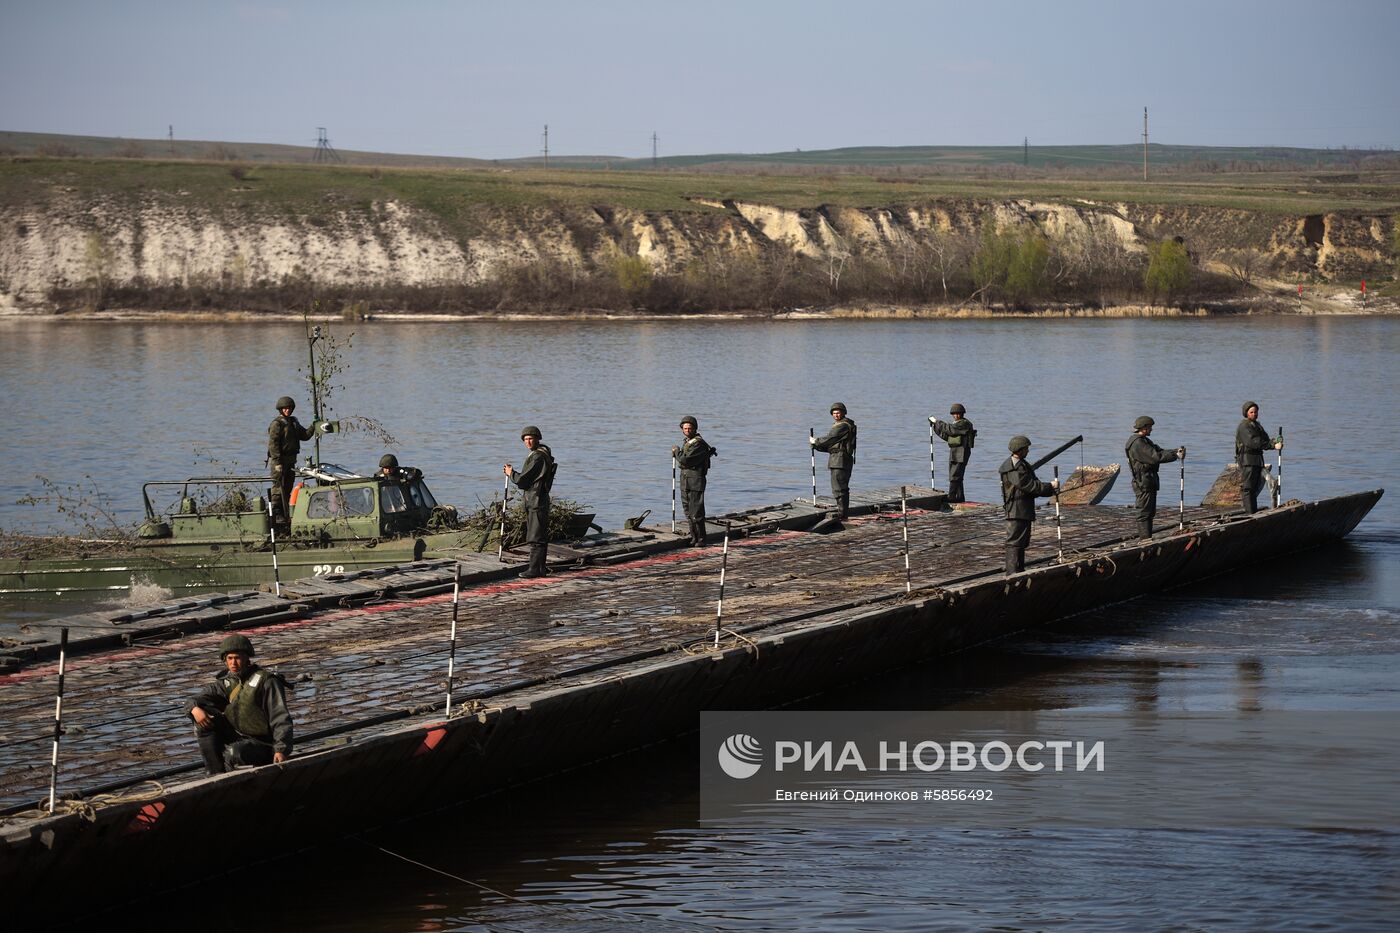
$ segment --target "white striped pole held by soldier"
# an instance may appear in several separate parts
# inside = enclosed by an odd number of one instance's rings
[[[1179,530],[1184,529],[1184,509],[1185,461],[1185,456],[1180,457],[1180,487],[1179,510]]]
[[[508,475],[504,482],[502,503],[501,504],[500,525],[498,543],[498,561],[503,561],[503,549],[506,530],[507,509],[510,493],[510,479]]]
[[[934,488],[935,482],[935,430],[934,425],[935,419],[929,418],[929,457],[930,489]]]

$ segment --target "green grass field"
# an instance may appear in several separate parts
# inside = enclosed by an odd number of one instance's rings
[[[789,208],[809,208],[825,204],[864,207],[894,206],[938,199],[1029,199],[1059,201],[1132,202],[1170,206],[1196,205],[1288,214],[1349,210],[1386,213],[1400,210],[1400,172],[1258,172],[1145,182],[1120,179],[946,175],[901,177],[879,174],[791,175],[519,169],[431,169],[283,163],[269,164],[141,159],[37,158],[18,156],[0,160],[0,205],[31,208],[65,197],[156,198],[221,214],[328,217],[341,210],[364,210],[373,203],[395,198],[428,211],[458,229],[480,210],[594,206],[656,211],[713,211],[690,198],[752,201]]]

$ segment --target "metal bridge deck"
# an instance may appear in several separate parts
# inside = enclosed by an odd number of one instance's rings
[[[721,546],[662,553],[620,565],[566,571],[545,580],[507,580],[462,587],[456,652],[454,706],[531,681],[549,679],[649,651],[676,649],[704,640],[714,631]],[[255,640],[258,662],[285,676],[301,749],[329,740],[322,733],[373,727],[374,718],[428,710],[444,701],[452,607],[450,594],[328,611],[242,630]],[[223,633],[211,632],[70,659],[67,671],[59,793],[63,796],[200,762],[186,704],[218,666],[215,649]],[[845,530],[831,535],[785,532],[730,542],[723,625],[732,631],[844,607],[853,602],[904,590],[905,576],[900,518],[897,514],[850,519]],[[0,810],[36,804],[47,795],[57,664],[48,662],[0,677]],[[913,587],[945,585],[975,575],[1000,573],[1005,525],[1000,508],[978,506],[950,513],[911,512],[908,519]],[[1064,510],[1065,549],[1099,547],[1135,533],[1133,514],[1127,509],[1092,506]],[[1055,525],[1043,507],[1026,560],[1055,558]],[[1187,521],[1214,519],[1220,510],[1192,507]]]

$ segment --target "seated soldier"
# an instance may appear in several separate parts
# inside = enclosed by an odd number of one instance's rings
[[[280,676],[252,663],[253,647],[249,639],[241,635],[229,635],[220,643],[220,657],[227,669],[205,687],[193,701],[190,715],[195,723],[201,754],[209,774],[219,774],[240,766],[258,766],[285,761],[292,753],[293,728],[285,697],[285,686]]]

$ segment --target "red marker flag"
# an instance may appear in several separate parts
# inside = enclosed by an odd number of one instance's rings
[[[1364,296],[1366,289],[1366,280],[1362,279],[1361,282],[1361,291]]]

